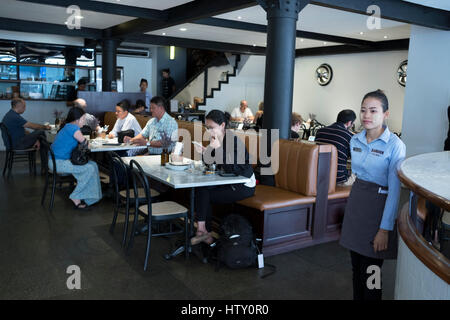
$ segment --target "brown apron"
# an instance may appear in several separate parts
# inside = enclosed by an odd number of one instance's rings
[[[380,193],[381,188],[387,189],[374,183],[357,179],[352,187],[350,195],[346,206],[341,234],[340,243],[343,247],[356,252],[364,256],[380,259],[396,259],[397,255],[398,243],[397,226],[395,223],[393,231],[389,231],[388,238],[388,250],[375,252],[373,248],[373,241],[380,227],[381,222],[386,200],[387,194]]]

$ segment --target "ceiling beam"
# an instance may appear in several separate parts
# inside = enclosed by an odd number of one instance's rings
[[[301,49],[296,49],[296,57],[314,56],[323,55],[345,54],[356,53],[376,52],[383,51],[405,50],[409,50],[409,39],[401,39],[399,40],[394,40],[375,42],[373,46],[369,47],[357,47],[349,45],[343,45],[311,48]]]
[[[264,55],[266,48],[262,47],[220,42],[200,40],[183,38],[159,36],[155,35],[140,35],[136,36],[131,36],[126,39],[127,42],[142,43],[154,45],[167,46],[175,46],[187,48],[191,48],[209,50],[225,52],[247,54],[260,55]]]
[[[448,11],[425,6],[405,1],[395,0],[311,0],[310,4],[346,11],[366,15],[372,15],[372,12],[367,13],[368,6],[377,5],[380,9],[380,17],[386,19],[432,28],[446,30],[450,30],[450,14]]]
[[[162,11],[167,15],[167,19],[163,21],[157,21],[139,18],[109,28],[113,37],[120,37],[125,38],[130,35],[149,32],[165,28],[184,23],[187,23],[195,20],[245,8],[253,6],[257,4],[255,0],[195,0],[181,5],[164,10]]]
[[[79,0],[19,0],[25,2],[62,7],[66,8],[72,5],[77,5],[82,10],[94,11],[94,12],[127,16],[152,20],[164,21],[168,18],[167,14],[160,10],[151,9],[138,7],[104,2],[99,1]]]
[[[204,18],[197,20],[193,21],[193,23],[203,25],[213,26],[241,30],[264,33],[267,33],[267,26],[258,24],[244,22],[224,19],[214,18]],[[371,46],[373,42],[369,41],[345,37],[336,36],[312,32],[306,31],[297,30],[296,34],[297,38],[302,38],[315,40],[332,42],[341,43],[358,46]]]
[[[14,19],[6,18],[0,18],[0,30],[16,31],[21,32],[37,33],[52,34],[68,36],[88,38],[89,39],[98,39],[102,37],[102,30],[98,29],[88,28],[84,27],[80,29],[70,29],[65,25],[47,23],[31,21]]]

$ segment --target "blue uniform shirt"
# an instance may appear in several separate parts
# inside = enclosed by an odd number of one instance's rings
[[[24,126],[27,122],[23,117],[12,109],[10,109],[5,115],[2,121],[8,129],[12,142],[13,146],[6,146],[9,147],[16,148],[21,140],[25,135],[25,130]],[[6,137],[4,137],[5,144],[7,142]]]
[[[405,153],[406,149],[405,145],[396,135],[391,133],[386,126],[384,131],[379,138],[367,144],[366,133],[366,129],[353,136],[350,142],[352,165],[352,172],[356,174],[357,178],[383,186],[388,188],[388,194],[380,226],[383,229],[392,231],[397,214],[400,190],[400,182],[397,173],[397,166],[401,160],[405,159]]]

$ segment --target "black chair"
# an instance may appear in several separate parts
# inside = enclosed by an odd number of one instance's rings
[[[133,187],[135,202],[135,212],[133,224],[133,228],[131,234],[127,249],[127,254],[133,245],[138,218],[138,214],[148,216],[147,222],[148,228],[146,251],[145,257],[144,270],[145,272],[147,270],[151,244],[151,240],[152,236],[164,236],[176,234],[183,232],[183,230],[159,233],[155,234],[152,233],[152,222],[157,222],[173,220],[178,220],[183,217],[184,222],[185,244],[185,253],[188,258],[188,243],[189,239],[188,224],[188,209],[185,207],[173,201],[165,201],[156,203],[152,203],[152,201],[148,179],[137,161],[131,160],[130,165],[130,174],[132,175]],[[138,198],[138,189],[139,185],[143,187],[147,201],[146,205],[140,205]]]
[[[73,188],[76,181],[72,174],[68,174],[58,173],[56,163],[55,156],[47,140],[41,139],[41,148],[45,148],[48,158],[46,162],[40,165],[44,168],[45,184],[41,201],[41,205],[44,206],[47,191],[50,178],[52,181],[52,190],[49,207],[49,212],[51,213],[53,208],[56,185],[59,184],[61,188],[63,183],[69,183],[71,188]],[[48,161],[50,157],[52,161],[52,169],[49,168]]]
[[[3,141],[6,149],[6,155],[4,167],[3,172],[3,177],[8,170],[8,176],[10,176],[12,169],[13,163],[14,161],[19,162],[23,162],[28,161],[30,174],[36,175],[36,148],[20,149],[14,149],[12,146],[12,139],[6,126],[4,123],[0,123],[0,126],[2,134]]]
[[[125,217],[125,224],[123,233],[122,246],[125,246],[128,232],[130,209],[130,201],[134,202],[135,196],[130,191],[130,182],[129,170],[119,155],[114,152],[109,152],[108,155],[110,158],[110,167],[112,172],[111,177],[112,183],[114,190],[114,214],[110,229],[111,235],[114,231],[118,215],[122,208],[124,209]],[[138,188],[138,200],[141,205],[147,203],[147,199],[143,188]],[[160,193],[154,189],[150,189],[150,194],[152,198],[153,202],[158,202]]]

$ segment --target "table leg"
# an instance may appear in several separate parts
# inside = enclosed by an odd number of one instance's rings
[[[188,219],[189,227],[188,225],[189,235],[187,245],[188,247],[186,251],[185,248],[186,244],[182,245],[177,248],[172,252],[167,254],[165,254],[164,259],[169,260],[185,251],[186,256],[186,260],[188,258],[191,251],[190,243],[190,239],[193,235],[193,230],[194,224],[193,219],[194,215],[195,195],[195,188],[191,188],[190,195],[190,206],[188,214]]]

